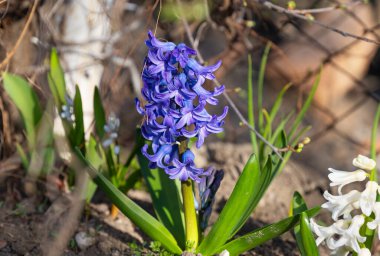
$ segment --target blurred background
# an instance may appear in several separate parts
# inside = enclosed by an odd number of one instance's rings
[[[145,43],[148,30],[152,30],[159,39],[195,46],[208,65],[222,59],[222,66],[216,73],[217,79],[226,86],[226,91],[243,115],[247,117],[247,100],[248,54],[253,58],[253,81],[257,81],[259,65],[266,45],[272,43],[266,70],[263,103],[264,107],[271,107],[277,95],[287,83],[293,84],[285,95],[280,115],[284,116],[293,110],[298,112],[322,65],[321,80],[311,107],[302,125],[313,127],[305,134],[312,139],[300,154],[294,154],[286,169],[272,186],[250,224],[257,225],[274,221],[286,216],[293,190],[299,190],[311,206],[324,202],[321,195],[327,187],[328,166],[343,170],[352,170],[351,161],[358,154],[369,155],[372,122],[380,99],[380,1],[337,1],[333,0],[301,1],[229,0],[128,1],[124,0],[0,0],[0,70],[24,76],[37,92],[44,106],[52,96],[48,92],[47,73],[49,69],[49,55],[52,48],[56,48],[64,70],[69,94],[74,92],[75,84],[79,85],[83,98],[92,99],[94,86],[99,87],[107,115],[114,113],[120,120],[118,143],[125,152],[131,151],[135,138],[135,129],[142,121],[135,109],[134,98],[140,96],[141,81],[140,76],[147,50]],[[96,194],[91,205],[85,207],[84,217],[79,213],[72,215],[77,219],[73,229],[62,235],[59,219],[73,208],[63,192],[65,166],[58,158],[47,176],[38,182],[38,187],[44,193],[29,195],[23,185],[27,176],[21,165],[15,144],[25,145],[24,128],[18,112],[1,85],[0,88],[0,231],[0,255],[128,255],[134,254],[134,247],[143,245],[145,237],[122,215],[116,220],[109,217],[109,209],[101,194]],[[202,165],[214,164],[225,169],[226,175],[218,201],[222,205],[231,191],[234,183],[251,151],[249,144],[249,131],[231,108],[221,137],[211,136],[198,156],[198,162]],[[276,240],[267,247],[256,249],[251,255],[293,255],[295,246],[290,237]],[[150,202],[143,192],[131,190],[128,194],[144,206]],[[61,246],[50,239],[55,231],[64,238]],[[223,98],[214,113],[220,113],[226,102]],[[84,107],[84,114],[91,117],[91,106]],[[86,127],[91,131],[91,119],[88,118]],[[53,245],[57,246],[55,250],[46,249]],[[380,139],[376,148],[380,151]]]

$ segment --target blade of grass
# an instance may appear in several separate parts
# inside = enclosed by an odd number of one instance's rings
[[[380,121],[380,103],[377,108],[373,123],[371,134],[371,142],[370,155],[372,159],[376,159],[376,151],[377,139],[378,125]],[[376,181],[377,183],[377,170],[375,167],[371,172],[370,176],[370,180],[372,181]]]
[[[273,106],[270,112],[270,118],[271,122],[273,122],[281,106],[283,97],[285,93],[292,85],[293,84],[289,83],[285,85],[277,96]]]
[[[50,86],[53,94],[54,93],[56,92],[59,100],[61,104],[66,102],[65,101],[66,87],[65,83],[64,74],[63,70],[60,64],[57,52],[55,48],[53,48],[50,57],[50,67],[49,76],[51,80],[52,84]],[[53,92],[52,87],[56,87],[55,88]]]
[[[271,139],[272,133],[272,123],[269,116],[268,112],[264,109],[262,110],[263,114],[264,118],[265,118],[265,122],[266,124],[264,129],[263,136],[265,138],[269,141]],[[260,155],[265,156],[269,154],[267,153],[271,153],[266,151],[267,147],[267,145],[263,143],[262,143],[260,147]],[[269,149],[270,151],[272,150],[270,149]]]
[[[94,96],[94,100],[93,98],[94,104],[94,114],[95,126],[96,132],[100,139],[103,139],[105,133],[104,128],[105,123],[106,125],[106,117],[102,102],[99,91],[98,87],[95,87]]]
[[[266,66],[271,46],[271,45],[270,41],[266,46],[261,60],[258,78],[258,115],[259,129],[262,133],[263,126],[263,122],[264,120],[262,112],[263,91],[265,72]]]
[[[73,145],[78,147],[82,149],[82,152],[85,152],[85,140],[83,116],[82,102],[81,95],[80,91],[78,86],[76,86],[76,91],[75,96],[73,101],[73,105],[75,118],[75,128],[73,131],[73,139],[72,141]]]
[[[271,140],[268,141],[273,144],[277,139],[278,135],[283,131],[286,125],[290,119],[294,114],[294,110],[293,110],[283,119],[281,121],[277,126],[274,132],[273,133]]]
[[[248,88],[247,92],[248,96],[248,120],[249,124],[253,127],[255,127],[254,107],[253,98],[253,80],[252,75],[253,77],[252,66],[252,59],[251,55],[248,55]],[[252,131],[250,131],[251,144],[252,146],[253,153],[258,153],[258,148],[256,134]]]
[[[380,119],[380,104],[379,104],[376,111],[372,127],[371,136],[370,156],[372,159],[376,159],[376,152],[377,138],[378,126]],[[366,238],[365,244],[367,248],[372,248],[373,243],[375,235],[375,230],[372,230],[368,228],[366,224],[370,221],[372,221],[372,218],[368,217],[366,217],[365,222],[365,229],[364,234]],[[378,179],[377,174],[377,169],[376,167],[372,170],[371,171],[370,176],[370,180],[373,181],[377,182]],[[379,201],[379,196],[377,196],[377,201]]]
[[[283,169],[293,152],[291,151],[287,151],[283,156],[283,160],[279,162],[273,170],[272,176],[271,179],[272,181],[275,177],[275,176],[279,174]],[[309,126],[307,127],[305,127],[299,132],[294,140],[295,141],[297,142],[302,135],[308,131],[311,127]],[[291,146],[295,146],[294,144]]]
[[[322,68],[321,68],[314,82],[310,92],[306,100],[296,118],[292,126],[291,130],[288,135],[289,141],[290,142],[294,142],[293,137],[294,134],[298,128],[300,124],[303,119],[306,112],[309,108],[313,99],[319,84],[321,76],[322,70]]]

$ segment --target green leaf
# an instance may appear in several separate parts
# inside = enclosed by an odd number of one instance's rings
[[[52,146],[48,146],[42,151],[44,160],[42,169],[43,173],[41,174],[45,175],[49,174],[53,169],[55,162],[55,148]]]
[[[303,256],[318,256],[319,252],[313,235],[311,229],[310,230],[309,218],[306,212],[302,212],[301,215],[300,226],[300,230],[302,241],[304,251]]]
[[[271,43],[269,42],[266,46],[261,60],[258,78],[258,113],[259,129],[262,134],[263,124],[263,120],[264,122],[262,111],[263,88],[264,84],[265,71],[268,57],[269,56],[269,52],[271,47]]]
[[[3,73],[3,78],[4,88],[7,93],[10,97],[18,109],[20,113],[25,126],[27,139],[29,144],[30,149],[34,148],[36,141],[36,127],[41,119],[43,113],[38,100],[37,96],[28,82],[19,76],[6,73]]]
[[[248,55],[248,88],[247,92],[248,96],[248,120],[249,124],[253,127],[255,127],[254,111],[253,94],[253,90],[252,71],[252,62],[251,55]],[[257,143],[256,134],[252,131],[250,131],[251,145],[252,145],[253,153],[258,153],[258,147]]]
[[[294,111],[291,111],[286,117],[282,119],[280,123],[278,124],[275,130],[272,135],[271,139],[268,141],[273,144],[277,139],[277,136],[284,132],[284,129],[290,118],[294,115]],[[284,146],[286,146],[285,144]]]
[[[86,145],[86,157],[87,161],[96,169],[99,170],[100,168],[104,163],[104,159],[103,159],[101,154],[98,152],[97,147],[97,143],[94,137],[92,136],[91,135]],[[97,187],[95,183],[93,181],[89,181],[87,185],[86,192],[86,202],[90,202],[95,192]]]
[[[281,106],[283,97],[285,93],[292,85],[293,84],[289,83],[285,85],[277,96],[277,97],[272,108],[270,112],[270,118],[271,122],[273,122]]]
[[[56,105],[58,110],[61,111],[62,106],[64,103],[65,102],[61,102],[58,92],[52,77],[50,73],[47,74],[48,84],[53,97],[55,105]]]
[[[312,87],[308,96],[300,111],[296,117],[291,129],[291,130],[288,135],[289,141],[292,142],[293,136],[298,128],[299,125],[303,119],[306,112],[309,108],[313,99],[319,84],[321,76],[322,71],[322,67],[320,70],[320,71],[317,76]]]
[[[290,216],[299,214],[307,210],[307,206],[302,197],[298,192],[294,192],[294,193],[290,209]],[[294,232],[297,244],[301,253],[301,255],[306,255],[305,252],[306,254],[302,240],[300,224],[297,224],[294,228]]]
[[[19,143],[16,143],[16,150],[20,157],[22,166],[27,170],[29,165],[29,160],[25,152],[22,147]]]
[[[85,150],[85,144],[84,146],[85,140],[85,135],[83,117],[82,103],[81,94],[78,86],[76,86],[76,91],[75,96],[73,101],[73,105],[75,118],[75,127],[73,137],[73,142],[72,140],[73,145],[78,147],[82,149],[83,150],[82,152],[86,151]]]
[[[96,132],[100,139],[101,138],[102,139],[103,138],[105,133],[104,128],[105,123],[106,125],[106,117],[102,102],[99,91],[98,87],[95,87],[94,96],[94,110],[95,126]]]
[[[215,223],[208,234],[201,243],[196,252],[206,255],[211,255],[215,253],[216,249],[220,247],[237,232],[246,221],[259,201],[265,191],[269,182],[271,163],[270,157],[268,160],[266,168],[264,170],[260,170],[259,161],[255,155],[252,155],[248,161],[240,177],[237,182],[231,195]]]
[[[184,219],[182,208],[182,201],[180,191],[180,184],[179,180],[171,180],[168,176],[162,169],[150,169],[148,159],[142,155],[141,151],[138,151],[137,154],[142,173],[148,187],[156,214],[158,218],[172,234],[176,237],[178,242],[182,248],[185,248],[186,242],[185,236]],[[141,136],[140,132],[138,130],[137,140],[136,144],[142,146],[144,141]]]
[[[50,88],[55,99],[56,100],[60,100],[58,101],[62,104],[66,103],[65,96],[66,92],[66,88],[63,69],[62,68],[60,64],[57,52],[55,48],[53,48],[50,57],[50,71],[48,75],[48,80]]]
[[[293,152],[291,151],[287,151],[283,156],[283,160],[278,162],[273,170],[271,180],[272,180],[281,172],[288,161]],[[294,140],[294,141],[298,141],[301,136],[310,129],[310,125],[309,127],[304,127],[297,135]],[[288,145],[288,141],[287,144],[285,145]],[[291,145],[294,146],[296,145]]]
[[[234,240],[226,244],[215,251],[220,252],[227,249],[231,256],[238,255],[242,253],[252,249],[268,241],[269,240],[279,236],[292,228],[299,222],[300,218],[300,214],[284,219],[274,224],[269,225],[265,226],[245,235]],[[309,217],[316,215],[319,211],[321,207],[316,207],[306,212]]]
[[[290,210],[291,210],[290,215],[296,215],[301,213],[302,212],[307,210],[308,209],[306,204],[303,198],[300,193],[296,191],[297,192],[294,192],[291,206],[292,206]]]
[[[86,165],[86,169],[95,182],[106,194],[113,204],[135,224],[140,229],[154,241],[159,241],[162,245],[165,248],[169,251],[176,254],[181,254],[182,252],[175,239],[168,229],[157,220],[129,198],[123,193],[119,190],[105,177],[90,165],[84,157],[78,148],[75,148],[76,153],[82,162]]]
[[[140,169],[136,169],[138,170],[133,170],[131,173],[130,171],[125,181],[125,185],[124,183],[120,188],[120,190],[124,191],[126,193],[135,186],[137,182],[141,179],[142,179],[142,173]],[[124,168],[126,168],[125,166]]]
[[[380,103],[377,108],[373,123],[372,127],[371,136],[371,140],[370,157],[375,160],[376,158],[376,153],[377,139],[378,125],[380,121]],[[376,181],[377,183],[377,171],[376,166],[371,172],[370,179],[372,181]]]
[[[376,159],[377,133],[378,131],[378,125],[380,121],[380,103],[377,108],[373,122],[371,134],[370,156],[372,159]],[[372,221],[371,217],[366,217],[365,223],[365,227],[364,234],[366,238],[365,244],[366,248],[372,248],[373,243],[375,235],[375,230],[372,230],[368,228],[366,224],[370,221]],[[377,173],[377,169],[376,167],[372,170],[371,171],[370,176],[370,180],[373,181],[377,182],[378,180]],[[379,201],[379,194],[377,197],[377,201]]]

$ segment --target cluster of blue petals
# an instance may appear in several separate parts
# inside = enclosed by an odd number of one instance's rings
[[[176,45],[171,42],[160,42],[150,30],[148,33],[149,39],[145,41],[149,49],[142,75],[143,85],[142,94],[146,103],[144,107],[136,98],[136,107],[139,113],[145,117],[141,128],[144,139],[152,141],[150,154],[146,144],[142,149],[143,154],[149,159],[151,168],[160,167],[173,179],[184,181],[191,179],[198,182],[210,171],[194,167],[194,154],[188,149],[179,158],[178,149],[179,142],[193,137],[197,138],[196,147],[200,148],[208,135],[222,132],[225,117],[229,107],[225,107],[221,115],[210,115],[205,108],[206,104],[217,105],[218,101],[215,97],[224,92],[224,86],[217,87],[212,91],[208,91],[202,86],[206,80],[211,80],[215,79],[213,72],[217,70],[221,64],[220,60],[213,66],[201,66],[194,58],[197,52],[182,43]]]

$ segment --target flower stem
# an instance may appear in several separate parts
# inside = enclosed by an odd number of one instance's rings
[[[192,182],[189,178],[187,181],[182,181],[181,183],[181,187],[183,199],[184,212],[185,218],[186,241],[186,243],[191,247],[187,249],[194,249],[197,247],[198,243],[198,226],[196,213],[195,209],[193,191],[192,186]]]

